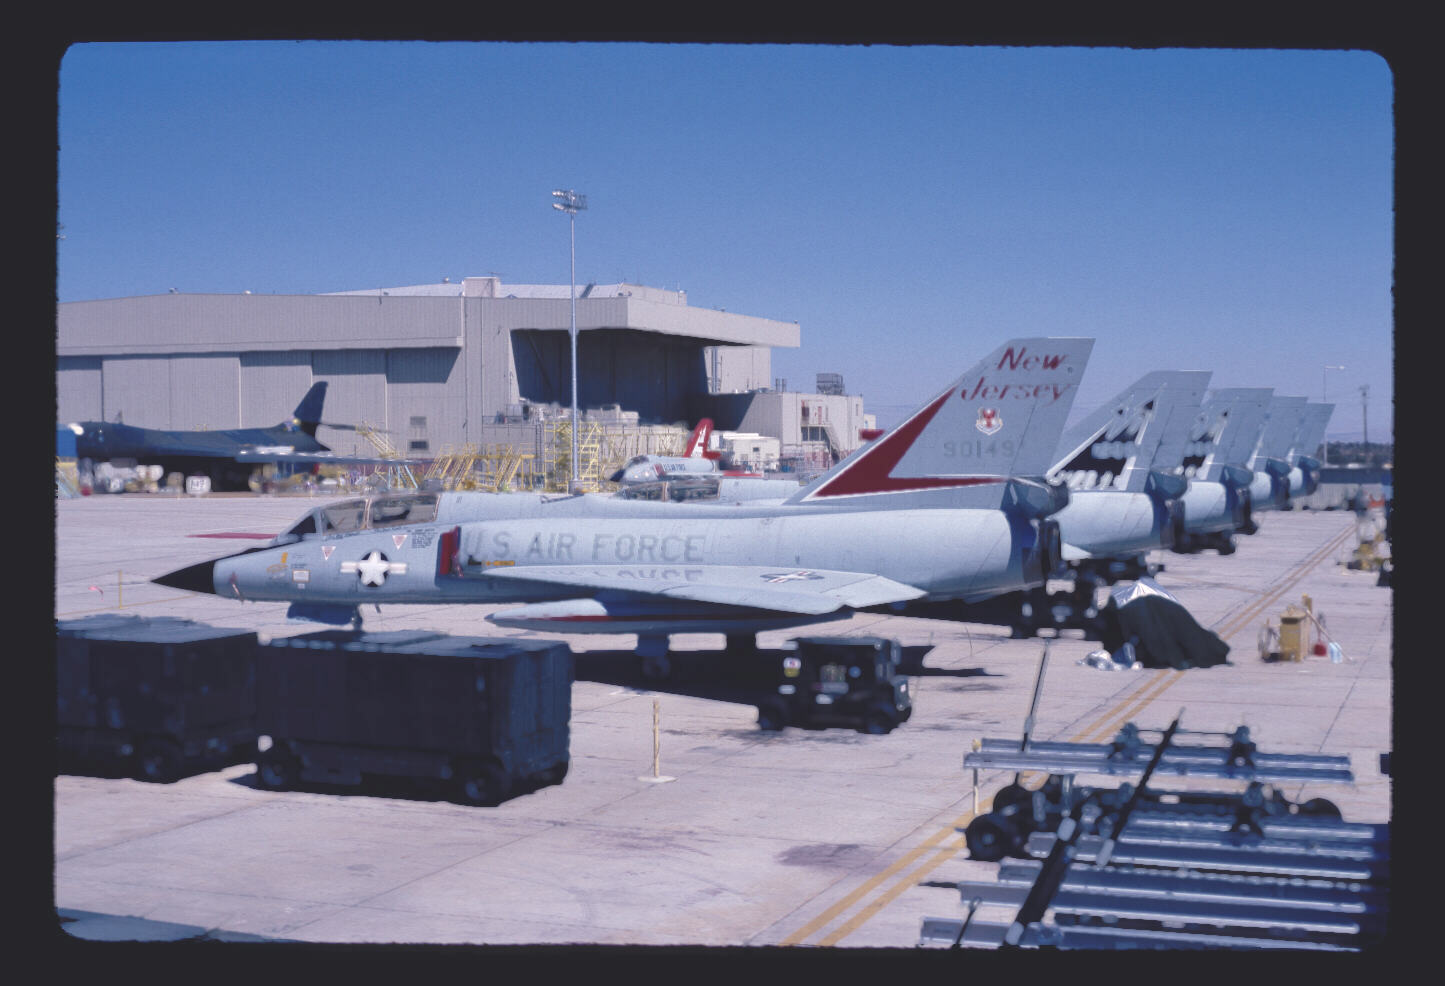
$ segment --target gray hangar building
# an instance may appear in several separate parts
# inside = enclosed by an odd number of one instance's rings
[[[57,312],[57,421],[109,420],[162,429],[219,429],[268,426],[287,419],[313,382],[328,381],[325,421],[366,425],[390,434],[398,451],[424,459],[450,447],[526,442],[538,423],[571,411],[569,285],[509,285],[490,275],[418,286],[306,295],[167,294],[60,303]],[[800,345],[798,324],[689,306],[684,293],[625,283],[577,286],[578,406],[588,417],[625,427],[690,426],[702,417],[712,417],[717,427],[779,438],[785,457],[818,464],[854,450],[865,422],[861,399],[821,385],[822,394],[782,393],[770,378],[772,348]],[[338,452],[372,453],[356,432],[323,426],[317,436]]]

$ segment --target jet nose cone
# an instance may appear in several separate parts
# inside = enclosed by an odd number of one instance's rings
[[[215,561],[206,561],[151,579],[153,583],[198,593],[215,593],[214,580]]]

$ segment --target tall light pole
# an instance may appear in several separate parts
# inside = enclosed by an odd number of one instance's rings
[[[1364,449],[1368,464],[1368,457],[1369,453],[1368,444],[1368,384],[1359,387],[1362,400],[1363,436]]]
[[[1331,370],[1344,370],[1346,366],[1340,365],[1324,365],[1322,375],[1322,403],[1328,403],[1327,398],[1327,372]],[[1322,465],[1328,465],[1328,439],[1324,436],[1323,443],[1323,460]]]
[[[578,459],[578,413],[576,297],[575,290],[575,217],[577,212],[586,209],[586,196],[569,189],[552,191],[553,207],[568,214],[571,231],[571,270],[569,288],[571,306],[570,345],[571,375],[571,476],[569,492],[577,493],[579,484]]]

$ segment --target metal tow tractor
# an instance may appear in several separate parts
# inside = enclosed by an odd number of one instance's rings
[[[907,677],[899,672],[901,649],[897,640],[877,637],[804,637],[791,640],[771,672],[775,680],[773,693],[758,703],[758,722],[761,729],[775,732],[791,724],[805,728],[850,727],[869,734],[886,734],[911,716],[912,710]]]

